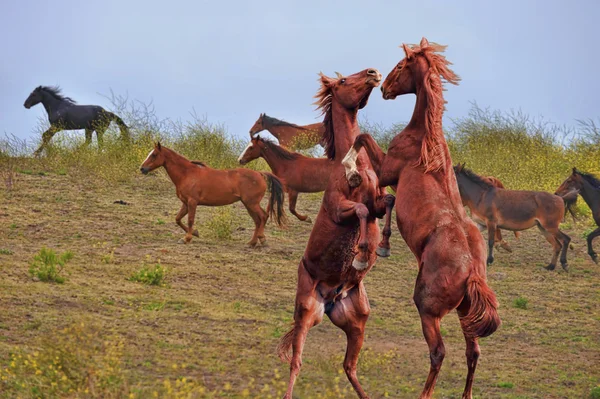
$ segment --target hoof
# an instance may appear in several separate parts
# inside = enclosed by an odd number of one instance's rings
[[[183,239],[180,239],[176,242],[179,244],[186,244],[186,241],[182,238]]]
[[[596,253],[593,253],[589,254],[594,263],[598,264],[598,257]]]
[[[194,236],[199,237],[199,233],[197,229],[195,229],[192,234]]]
[[[380,257],[389,257],[391,254],[391,250],[390,248],[378,247],[376,250],[376,254]]]
[[[555,266],[557,265],[554,264],[549,264],[549,265],[545,267],[545,269],[551,271],[555,270]]]
[[[312,219],[309,217],[308,217],[303,221],[310,224],[311,222],[312,224]]]
[[[568,265],[567,263],[561,263],[561,267],[562,265],[563,270],[567,271],[569,270]]]
[[[368,262],[364,261],[364,262],[359,260],[356,258],[353,259],[352,265],[355,269],[361,271],[367,268],[368,266]]]
[[[257,246],[257,242],[248,242],[247,245],[251,248],[255,248]]]
[[[494,259],[494,258],[495,257],[491,256],[487,258],[487,265],[491,265],[493,263]]]
[[[358,187],[362,182],[362,178],[358,172],[352,172],[346,176],[350,187]]]
[[[504,242],[500,244],[500,247],[507,251],[507,252],[512,253],[513,251],[509,244],[505,242]]]

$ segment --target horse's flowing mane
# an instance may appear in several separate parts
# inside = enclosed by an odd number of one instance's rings
[[[331,108],[333,97],[331,85],[328,86],[321,82],[321,87],[314,97],[318,100],[313,104],[317,105],[317,109],[321,110],[321,114],[324,115],[323,123],[325,130],[323,134],[322,140],[324,144],[326,156],[330,159],[335,159],[335,136],[333,130],[332,110]],[[323,73],[320,73],[321,78],[325,76]]]
[[[201,161],[195,160],[191,160],[190,162],[201,167],[207,167],[207,164]]]
[[[309,130],[305,128],[296,124],[292,123],[272,117],[269,116],[265,114],[263,114],[263,125],[266,126],[282,126],[291,127],[303,130]]]
[[[475,173],[471,170],[463,166],[459,168],[454,167],[454,171],[457,175],[462,174],[467,178],[481,187],[485,189],[497,187],[488,180],[483,178]]]
[[[444,91],[442,78],[449,83],[457,85],[461,78],[448,67],[452,64],[443,55],[439,54],[445,51],[446,46],[431,42],[423,47],[416,45],[411,46],[415,56],[421,55],[428,61],[429,69],[424,76],[424,87],[427,98],[428,106],[426,112],[425,126],[426,132],[422,145],[419,163],[424,165],[426,173],[438,171],[446,166],[446,155],[444,134],[442,128],[442,118],[446,102],[443,96]]]
[[[269,140],[259,137],[257,139],[263,143],[266,147],[269,150],[277,157],[281,159],[288,160],[294,160],[298,158],[300,154],[290,151],[284,148]]]
[[[600,179],[593,174],[576,170],[576,173],[580,175],[582,177],[595,188],[600,189]]]
[[[76,101],[75,101],[71,98],[63,95],[62,92],[61,88],[58,86],[38,86],[38,90],[44,91],[51,95],[55,98],[62,101],[65,101],[72,104],[76,104]]]

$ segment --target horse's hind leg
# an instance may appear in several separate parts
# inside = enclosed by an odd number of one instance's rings
[[[88,146],[92,143],[92,140],[93,130],[86,128],[85,131],[85,145]]]
[[[252,247],[256,246],[259,240],[260,240],[262,246],[266,245],[266,238],[264,232],[265,226],[268,218],[268,214],[262,209],[259,202],[254,202],[250,203],[244,203],[245,206],[249,214],[252,218],[255,224],[255,229],[253,235],[251,239],[247,244]]]
[[[317,283],[309,274],[306,270],[303,261],[300,262],[298,273],[298,283],[296,296],[293,328],[282,338],[278,347],[279,356],[283,359],[288,358],[288,352],[291,346],[292,352],[292,356],[290,364],[290,375],[287,389],[284,399],[292,399],[293,388],[302,364],[302,354],[308,332],[311,327],[315,326],[321,322],[323,317],[324,309],[323,299],[318,292],[316,288]]]
[[[419,399],[428,399],[432,396],[437,378],[445,356],[445,349],[440,330],[440,318],[428,314],[420,311],[421,320],[423,333],[428,345],[430,354],[430,369],[428,377]]]
[[[100,126],[96,128],[96,132],[98,144],[98,148],[99,150],[103,148],[104,144],[104,140],[103,137],[107,127],[101,126]]]
[[[588,234],[587,239],[588,253],[592,259],[597,265],[598,263],[598,257],[596,253],[594,251],[592,246],[592,242],[595,237],[600,236],[600,227]]]
[[[370,311],[370,307],[364,286],[361,281],[358,286],[349,291],[347,296],[334,304],[333,308],[329,310],[328,315],[332,322],[346,333],[347,341],[347,347],[343,367],[348,379],[356,392],[361,399],[368,399],[368,396],[363,389],[360,384],[357,377],[357,365],[359,354],[363,344],[365,327]]]
[[[392,210],[394,206],[395,202],[395,196],[391,194],[386,194],[382,197],[378,197],[376,200],[376,209],[383,207],[385,208],[385,222],[384,227],[382,233],[382,239],[378,246],[376,250],[377,255],[381,257],[389,257],[391,254],[391,246],[389,241],[391,234],[391,218]]]
[[[38,148],[34,153],[35,156],[39,156],[44,148],[46,147],[51,139],[59,130],[57,127],[51,125],[49,129],[45,131],[42,135],[42,142]]]
[[[488,250],[487,265],[491,265],[494,261],[493,252],[495,240],[495,235],[497,227],[496,223],[488,220],[487,222],[488,238]]]
[[[291,213],[297,217],[300,221],[307,221],[308,223],[312,222],[308,216],[297,213],[296,209],[296,205],[298,196],[298,192],[294,190],[288,189],[289,207],[290,213]]]
[[[547,230],[538,223],[538,227],[540,231],[551,245],[553,246],[553,255],[551,261],[549,265],[545,267],[548,270],[554,270],[556,266],[556,262],[562,247],[562,243],[558,240],[556,236]]]
[[[480,354],[480,350],[477,338],[468,337],[467,334],[464,334],[466,345],[466,358],[468,370],[465,386],[462,398],[465,399],[472,399],[472,389],[476,367]],[[465,298],[457,310],[459,318],[466,316],[470,307],[470,301]]]
[[[561,265],[564,270],[568,270],[567,257],[567,252],[571,239],[568,235],[558,229],[557,230],[558,236],[560,236],[561,237],[562,247],[560,258]]]
[[[498,246],[502,248],[508,252],[513,252],[512,249],[508,243],[504,240],[502,236],[501,230],[500,228],[496,228],[495,235],[495,242],[496,242]]]

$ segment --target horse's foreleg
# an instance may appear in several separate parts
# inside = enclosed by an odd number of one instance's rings
[[[363,182],[357,168],[356,162],[360,150],[364,147],[366,152],[377,175],[379,176],[384,159],[386,155],[379,147],[373,137],[368,134],[361,134],[356,137],[353,145],[342,161],[346,171],[346,177],[351,188],[352,187],[357,187]]]
[[[368,265],[368,261],[369,257],[368,248],[369,243],[367,229],[368,229],[367,222],[369,215],[368,209],[364,204],[355,202],[345,199],[340,199],[338,204],[337,213],[333,215],[335,223],[340,223],[351,218],[356,217],[359,219],[360,229],[359,239],[357,247],[358,252],[353,261],[352,266],[358,270],[364,270]]]
[[[260,206],[259,202],[250,204],[245,202],[244,204],[249,214],[252,218],[255,224],[255,229],[253,235],[251,239],[248,243],[249,246],[254,247],[256,246],[259,240],[260,240],[261,245],[266,246],[266,238],[264,232],[265,227],[268,217],[268,213],[263,210]]]
[[[85,128],[85,145],[88,146],[92,143],[92,138],[93,130]]]
[[[508,243],[504,240],[502,236],[501,230],[500,228],[496,228],[495,235],[495,241],[499,247],[503,248],[504,249],[509,252],[512,252],[512,249]]]
[[[494,246],[495,240],[495,234],[497,227],[496,223],[488,220],[487,222],[488,236],[488,252],[487,263],[488,265],[492,264],[494,260],[493,253]]]
[[[54,126],[50,126],[50,128],[43,133],[42,136],[42,142],[38,148],[34,153],[35,156],[39,156],[44,148],[46,147],[51,139],[59,130],[58,128]]]
[[[104,144],[104,140],[103,137],[106,130],[106,128],[98,127],[96,130],[97,139],[98,143],[98,148],[99,150],[103,148]]]
[[[389,257],[391,254],[391,247],[389,241],[391,234],[391,218],[392,210],[394,206],[395,202],[395,196],[390,194],[386,194],[378,197],[375,204],[376,210],[379,216],[381,208],[385,208],[385,222],[384,227],[382,233],[382,239],[378,246],[376,252],[378,256],[383,257]],[[385,193],[385,189],[381,189],[382,193]]]
[[[188,217],[188,226],[183,240],[182,241],[187,244],[192,240],[192,236],[194,232],[193,225],[194,227],[195,216],[197,205],[197,203],[193,201],[188,201],[187,205]]]
[[[188,232],[188,228],[183,224],[181,220],[188,214],[188,207],[186,203],[183,203],[181,208],[176,216],[176,221],[177,225],[183,229],[186,233]],[[199,234],[197,229],[195,229],[192,234],[194,236],[199,237]]]
[[[568,270],[567,256],[567,252],[571,239],[568,235],[558,229],[558,234],[561,238],[562,248],[560,258],[561,265],[564,270]]]
[[[291,213],[297,217],[300,221],[306,221],[310,223],[311,221],[309,217],[308,219],[308,216],[297,213],[296,209],[296,205],[298,196],[298,192],[294,190],[288,189],[289,208],[290,212]]]
[[[598,257],[592,246],[592,242],[595,237],[600,236],[600,227],[588,234],[587,239],[588,253],[594,262],[598,264]]]
[[[346,333],[347,341],[347,347],[343,367],[348,379],[351,383],[356,392],[361,399],[368,399],[368,396],[363,389],[360,384],[357,377],[357,366],[359,354],[363,344],[365,327],[370,311],[370,307],[363,282],[360,282],[358,286],[349,291],[347,296],[334,304],[334,307],[327,313],[332,322]]]

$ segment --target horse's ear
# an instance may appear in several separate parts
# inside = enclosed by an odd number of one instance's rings
[[[572,172],[574,174],[578,173],[577,172],[577,171],[576,167],[573,167]]]
[[[330,87],[337,79],[335,79],[328,77],[321,72],[319,74],[321,83],[326,87]]]
[[[411,59],[414,55],[414,51],[407,45],[403,43],[402,46],[403,49],[405,53],[407,59]]]
[[[156,147],[160,152],[161,148],[161,144],[159,140],[156,144]]]
[[[429,45],[429,44],[428,40],[424,37],[423,36],[420,43],[420,47],[423,48],[428,47]]]
[[[337,78],[340,79],[344,77],[342,74],[336,71],[335,73]]]

